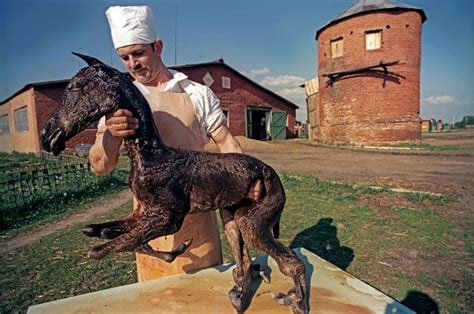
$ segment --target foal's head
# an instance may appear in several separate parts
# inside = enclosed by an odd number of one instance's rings
[[[64,150],[66,141],[106,114],[117,110],[121,102],[125,101],[123,94],[119,87],[120,83],[120,79],[124,79],[125,75],[117,70],[92,57],[74,53],[85,61],[89,65],[81,69],[70,81],[64,91],[61,102],[54,111],[41,131],[41,141],[43,148],[47,151],[57,155]]]

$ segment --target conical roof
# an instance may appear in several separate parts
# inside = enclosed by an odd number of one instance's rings
[[[418,11],[422,18],[422,24],[427,18],[423,10],[420,8],[390,0],[359,0],[351,6],[328,23],[319,29],[316,34],[316,40],[321,32],[326,28],[331,25],[335,24],[342,20],[350,17],[368,12],[375,11],[402,9]]]

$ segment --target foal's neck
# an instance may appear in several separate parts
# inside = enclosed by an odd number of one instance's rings
[[[125,138],[129,156],[133,159],[137,157],[146,158],[155,158],[159,155],[166,154],[170,152],[169,148],[164,144],[157,128],[155,124],[151,110],[146,100],[141,93],[138,92],[139,96],[133,97],[129,106],[125,106],[124,109],[131,111],[133,115],[138,121],[138,127],[135,131],[135,135]]]

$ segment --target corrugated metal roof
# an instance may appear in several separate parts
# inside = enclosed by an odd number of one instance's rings
[[[351,6],[328,23],[319,29],[316,34],[316,41],[321,31],[329,26],[349,17],[360,14],[372,11],[391,10],[398,9],[402,9],[418,11],[422,18],[422,24],[427,18],[423,10],[423,9],[413,6],[407,4],[399,3],[395,1],[389,0],[359,0]]]

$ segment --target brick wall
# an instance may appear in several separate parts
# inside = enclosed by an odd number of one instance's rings
[[[274,111],[287,112],[287,138],[294,137],[294,130],[296,109],[291,107],[284,101],[264,90],[258,87],[234,72],[219,64],[213,64],[204,66],[180,69],[178,70],[184,73],[192,80],[204,84],[202,79],[206,72],[210,73],[214,80],[214,82],[210,87],[219,98],[221,102],[221,107],[228,112],[229,122],[229,129],[234,136],[242,135],[246,136],[246,107],[255,107],[270,108]],[[227,77],[231,79],[231,89],[226,89],[222,87],[222,76]]]
[[[370,12],[344,20],[323,30],[318,37],[318,73],[320,84],[320,95],[316,118],[318,127],[315,131],[315,137],[321,141],[334,143],[381,144],[401,142],[417,142],[420,137],[419,103],[420,77],[420,59],[421,17],[419,13],[414,11],[398,10],[382,12]],[[328,78],[321,76],[325,73],[350,69],[377,64],[382,60],[386,62],[399,61],[403,64],[389,67],[389,71],[394,72],[399,76],[391,76],[384,82],[383,73],[367,72],[342,78],[334,82],[332,86],[327,84]],[[382,30],[382,49],[365,51],[365,31]],[[331,58],[331,40],[343,36],[343,57]]]
[[[37,132],[39,138],[39,135],[43,126],[46,122],[54,109],[60,101],[66,84],[59,84],[43,86],[38,86],[35,90],[36,116],[38,128]],[[95,139],[96,129],[85,129],[66,142],[66,148],[75,148],[76,145],[81,144],[93,144]]]
[[[4,151],[9,152],[13,151],[22,152],[38,152],[38,144],[35,133],[36,122],[34,118],[34,109],[33,88],[30,87],[25,89],[1,105],[1,109],[0,111],[1,115],[8,115],[9,125],[9,133],[1,136],[0,137],[2,144],[0,144],[0,151]],[[27,130],[18,131],[15,121],[15,111],[22,108],[26,108],[28,124]]]
[[[211,88],[220,99],[223,110],[228,111],[229,127],[233,135],[246,135],[246,107],[264,107],[276,111],[287,111],[287,137],[294,137],[294,130],[296,109],[291,107],[284,101],[268,92],[257,87],[220,64],[206,66],[185,68],[180,70],[185,73],[193,80],[203,84],[202,78],[209,70],[215,81]],[[12,150],[34,152],[38,153],[41,149],[39,139],[41,130],[56,106],[60,101],[67,82],[60,83],[42,84],[24,91],[10,100],[7,104],[2,105],[1,114],[9,113],[11,121],[9,125],[13,126],[13,112],[15,108],[27,105],[30,124],[30,130],[26,132],[7,134],[0,137],[2,144],[0,150],[7,151]],[[65,143],[67,148],[74,148],[79,144],[94,144],[96,129],[86,129]],[[229,77],[231,81],[231,89],[222,88],[222,76]]]

